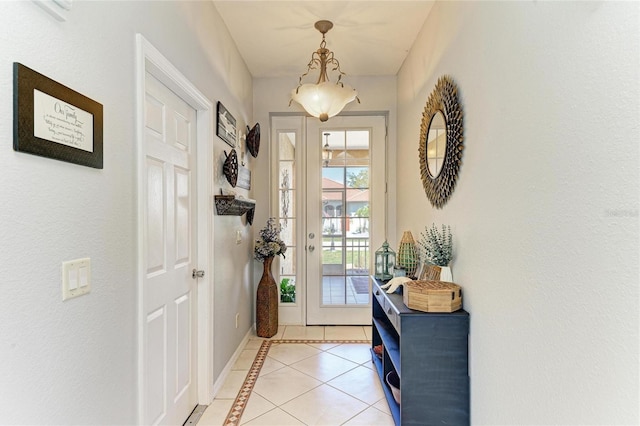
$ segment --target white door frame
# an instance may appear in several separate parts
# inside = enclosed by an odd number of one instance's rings
[[[136,34],[136,176],[137,220],[136,224],[137,242],[137,357],[137,395],[138,423],[143,424],[144,406],[144,320],[143,297],[144,267],[143,263],[144,233],[144,186],[144,109],[146,74],[148,72],[173,91],[197,111],[197,221],[198,225],[197,258],[198,269],[205,270],[205,276],[197,281],[197,353],[198,403],[208,405],[213,398],[213,296],[213,263],[210,255],[213,251],[213,204],[209,202],[212,191],[213,148],[209,142],[213,136],[214,105],[191,83],[148,41],[140,34]]]
[[[271,182],[279,182],[278,145],[278,133],[283,132],[290,132],[296,134],[296,144],[295,159],[298,164],[296,173],[296,177],[299,193],[294,204],[296,208],[295,215],[299,223],[296,234],[296,244],[298,251],[298,257],[296,268],[297,274],[306,273],[307,269],[307,226],[303,226],[307,202],[307,177],[302,168],[302,164],[308,161],[309,154],[308,149],[307,130],[309,118],[303,114],[291,113],[269,113],[271,143],[270,148],[270,206],[271,216],[279,216],[279,191],[271,187]],[[391,241],[395,241],[395,226],[389,223],[389,218],[395,217],[395,179],[389,180],[389,176],[395,176],[395,153],[390,149],[388,131],[390,125],[388,111],[364,111],[352,113],[343,113],[335,117],[334,122],[344,118],[351,118],[383,117],[385,122],[384,149],[384,170],[371,177],[377,179],[376,186],[381,186],[385,188],[383,200],[376,199],[376,204],[380,209],[376,214],[376,220],[384,225],[384,232],[371,241],[371,260],[373,264],[374,252],[382,243],[385,237]],[[296,303],[279,303],[279,317],[281,323],[292,325],[307,325],[307,290],[306,277],[297,276],[299,285],[296,289]]]

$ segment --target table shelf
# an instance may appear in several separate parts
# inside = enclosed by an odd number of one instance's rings
[[[397,425],[429,425],[433,424],[470,425],[470,408],[468,366],[468,349],[469,315],[464,309],[453,313],[427,313],[409,309],[402,302],[402,296],[395,294],[388,294],[379,287],[384,283],[374,278],[372,292],[372,361],[377,372],[395,423]],[[396,403],[385,379],[389,371],[395,371],[400,378],[400,404]],[[384,345],[382,360],[375,355],[373,346]]]

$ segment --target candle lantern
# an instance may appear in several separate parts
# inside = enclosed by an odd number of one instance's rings
[[[394,251],[388,247],[389,245],[386,239],[381,248],[375,252],[375,278],[383,280],[390,280],[393,276],[393,267],[396,262],[396,255]]]

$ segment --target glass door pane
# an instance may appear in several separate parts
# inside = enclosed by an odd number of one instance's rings
[[[384,211],[385,118],[381,116],[373,117],[333,117],[329,122],[322,124],[309,120],[307,129],[306,184],[307,234],[321,237],[313,239],[308,238],[307,264],[307,324],[370,324],[371,227],[373,191],[377,192],[378,211]],[[374,189],[371,177],[376,169],[382,178]],[[376,215],[380,228],[384,232],[384,213]]]
[[[283,131],[278,133],[278,179],[278,219],[281,226],[281,237],[287,246],[286,257],[279,259],[280,270],[278,275],[280,279],[279,285],[280,303],[285,304],[296,303],[296,265],[297,255],[296,232],[296,199],[297,195],[296,174],[296,132]]]
[[[332,305],[369,304],[369,255],[368,214],[369,206],[370,134],[369,130],[335,130],[323,132],[322,203],[322,232],[323,238],[322,249],[322,300],[324,305]],[[356,229],[352,229],[352,222],[355,218]],[[355,165],[359,167],[349,167]]]

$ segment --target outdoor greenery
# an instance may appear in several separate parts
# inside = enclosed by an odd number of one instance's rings
[[[439,232],[434,223],[430,228],[425,227],[425,232],[421,232],[421,237],[418,243],[423,261],[439,266],[448,266],[452,257],[452,238],[450,226],[442,225],[442,232]]]
[[[280,285],[280,302],[286,302],[291,303],[295,302],[295,297],[296,293],[295,289],[295,285],[290,278],[282,278]]]
[[[345,264],[353,265],[353,267],[360,268],[365,268],[368,266],[369,252],[369,248],[362,248],[358,250],[353,250],[347,247]],[[323,259],[322,257],[323,264],[329,264],[338,265],[343,263],[343,256],[342,247],[337,247],[333,250],[323,250]]]
[[[356,173],[350,172],[347,175],[347,184],[349,188],[369,188],[369,168],[363,168]]]

